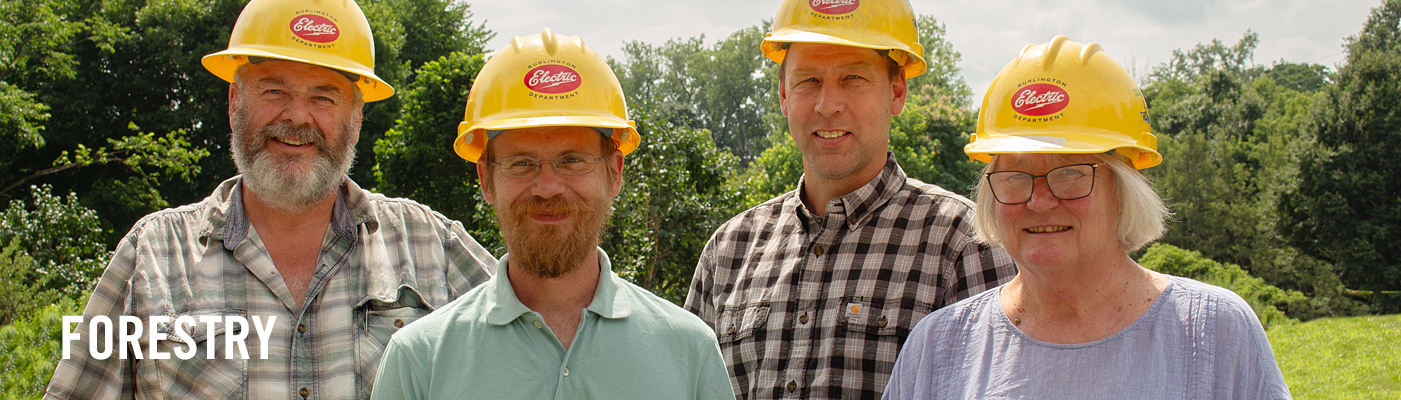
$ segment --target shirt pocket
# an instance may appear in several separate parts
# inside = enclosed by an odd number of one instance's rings
[[[770,305],[766,303],[734,306],[725,306],[719,310],[716,325],[717,337],[722,352],[728,360],[742,365],[730,365],[731,368],[742,368],[746,371],[756,371],[757,364],[762,360],[766,344],[763,337],[754,337],[756,332],[764,332],[764,327],[767,322],[770,310]]]
[[[171,316],[171,322],[157,325],[155,337],[161,340],[157,344],[158,351],[168,354],[170,359],[152,359],[145,353],[150,347],[144,340],[141,344],[144,358],[136,363],[137,398],[163,399],[168,398],[211,399],[247,399],[248,361],[237,351],[233,351],[233,359],[228,359],[225,354],[228,335],[244,335],[243,342],[249,357],[258,357],[258,352],[256,336],[252,326],[235,325],[231,328],[226,325],[223,317],[232,316],[243,317],[247,322],[246,313],[242,310],[228,309],[216,309],[190,312]],[[178,327],[189,335],[188,341],[176,334],[177,320],[187,316],[193,319],[194,324],[184,324]],[[181,360],[176,351],[187,352],[192,346],[195,352],[188,360]],[[200,321],[200,317],[219,317],[220,321],[211,325]],[[214,349],[213,357],[209,357],[210,346]]]
[[[398,291],[388,296],[368,296],[360,301],[355,308],[360,333],[356,341],[356,368],[360,392],[368,394],[377,372],[380,359],[389,340],[393,334],[409,324],[433,312],[433,307],[424,301],[419,292],[411,286],[404,285],[399,287]]]

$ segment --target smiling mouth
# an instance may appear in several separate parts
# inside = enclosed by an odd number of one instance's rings
[[[847,131],[832,131],[824,130],[813,132],[818,136],[827,139],[831,139],[840,137],[851,133]]]
[[[273,137],[272,139],[291,146],[299,146],[304,145],[309,143],[309,142],[298,140],[293,138],[285,137]]]
[[[1071,229],[1070,227],[1066,226],[1048,226],[1044,227],[1035,227],[1024,229],[1028,232],[1033,233],[1053,233],[1065,231]]]

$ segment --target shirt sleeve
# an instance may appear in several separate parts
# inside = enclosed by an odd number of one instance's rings
[[[1016,275],[1016,268],[1009,254],[1000,246],[991,246],[977,242],[967,235],[959,239],[962,245],[953,263],[953,271],[946,271],[953,279],[951,288],[945,292],[944,304],[939,306],[948,305],[1008,282]]]
[[[1216,398],[1229,399],[1253,399],[1268,400],[1291,399],[1291,395],[1282,375],[1263,327],[1249,305],[1241,298],[1233,296],[1221,300],[1220,310],[1216,313],[1216,348],[1214,352],[1218,367],[1217,376]]]
[[[707,351],[700,364],[699,391],[696,399],[713,400],[732,400],[736,398],[726,367],[715,339],[711,338],[711,350]]]
[[[694,273],[689,292],[684,303],[684,308],[697,316],[714,330],[717,317],[713,298],[714,272],[717,267],[715,260],[716,242],[720,232],[716,232],[707,243],[700,256]]]
[[[45,399],[130,399],[135,396],[134,360],[119,358],[119,349],[112,349],[108,357],[100,359],[90,353],[89,323],[96,317],[104,316],[116,324],[126,312],[130,294],[129,282],[137,263],[136,236],[130,234],[120,244],[100,279],[84,310],[82,321],[71,331],[79,336],[69,344],[69,354],[59,362],[46,390]],[[63,328],[66,332],[70,325],[64,324]]]
[[[448,263],[447,279],[452,292],[452,299],[460,296],[490,279],[497,262],[496,258],[485,248],[476,241],[464,228],[460,222],[439,215],[436,217],[446,221],[446,233],[443,244]]]
[[[389,342],[383,355],[372,391],[371,400],[396,400],[425,399],[429,394],[426,390],[428,382],[426,378],[430,376],[427,369],[415,356],[412,350],[412,346],[408,346],[399,340],[399,336],[395,336]]]

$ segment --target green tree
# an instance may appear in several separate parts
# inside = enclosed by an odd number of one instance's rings
[[[1186,51],[1176,51],[1173,60],[1157,67],[1144,86],[1164,163],[1145,171],[1175,214],[1161,242],[1202,252],[1205,257],[1240,266],[1273,285],[1305,293],[1323,301],[1288,309],[1292,317],[1305,319],[1360,310],[1359,306],[1343,295],[1343,288],[1331,266],[1296,251],[1276,232],[1279,216],[1275,209],[1281,194],[1293,187],[1298,172],[1295,156],[1303,145],[1299,133],[1320,95],[1299,89],[1320,88],[1326,80],[1323,66],[1279,62],[1268,68],[1248,63],[1259,38],[1249,32],[1234,46],[1223,45],[1218,39]],[[1286,80],[1286,85],[1278,84],[1276,78]]]
[[[29,287],[34,294],[48,290],[70,297],[76,298],[90,291],[111,256],[105,245],[106,233],[101,227],[96,212],[81,205],[76,194],[70,193],[65,197],[53,195],[49,186],[31,188],[33,195],[32,206],[15,199],[11,201],[8,208],[0,215],[0,243],[18,245],[19,252],[7,256],[13,265],[28,265],[32,267],[8,276],[17,279],[9,283]]]
[[[87,296],[77,299],[65,298],[55,303],[43,305],[34,312],[19,318],[10,324],[0,326],[0,397],[8,399],[41,398],[59,360],[62,349],[62,317],[66,315],[81,315]]]
[[[771,94],[774,79],[772,67],[759,48],[768,24],[741,29],[710,47],[704,45],[704,35],[686,39],[673,39],[658,47],[636,41],[624,44],[624,60],[610,60],[610,64],[619,78],[630,105],[649,110],[663,120],[676,126],[708,130],[718,146],[736,155],[745,163],[753,160],[764,147],[771,128],[767,115],[777,111],[777,101]]]
[[[423,65],[417,72],[416,80],[401,92],[404,117],[375,144],[376,176],[379,190],[388,195],[410,198],[427,205],[453,219],[468,220],[476,211],[476,204],[480,199],[476,178],[475,166],[457,156],[452,147],[468,93],[485,61],[485,56],[455,52]]]
[[[1362,31],[1347,41],[1348,60],[1335,77],[1337,84],[1329,88],[1314,121],[1307,126],[1306,135],[1312,141],[1301,157],[1298,188],[1286,193],[1279,207],[1287,222],[1279,228],[1289,241],[1310,255],[1337,265],[1343,282],[1355,289],[1393,293],[1372,298],[1382,311],[1401,311],[1401,253],[1401,181],[1401,174],[1391,162],[1388,150],[1401,147],[1401,58],[1401,1],[1389,0],[1373,10]]]
[[[634,110],[633,115],[642,138],[639,148],[627,157],[623,190],[615,200],[611,226],[605,233],[601,246],[610,252],[615,271],[627,279],[677,304],[682,303],[688,292],[696,263],[707,240],[718,226],[740,210],[735,208],[739,195],[725,186],[726,174],[739,168],[737,158],[715,145],[707,131],[675,126],[647,114],[648,110]]]

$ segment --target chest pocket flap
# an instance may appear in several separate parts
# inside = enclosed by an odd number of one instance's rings
[[[721,309],[718,315],[716,330],[719,342],[724,343],[737,341],[752,336],[755,329],[763,326],[767,321],[770,309],[769,304],[751,304],[733,308]]]

